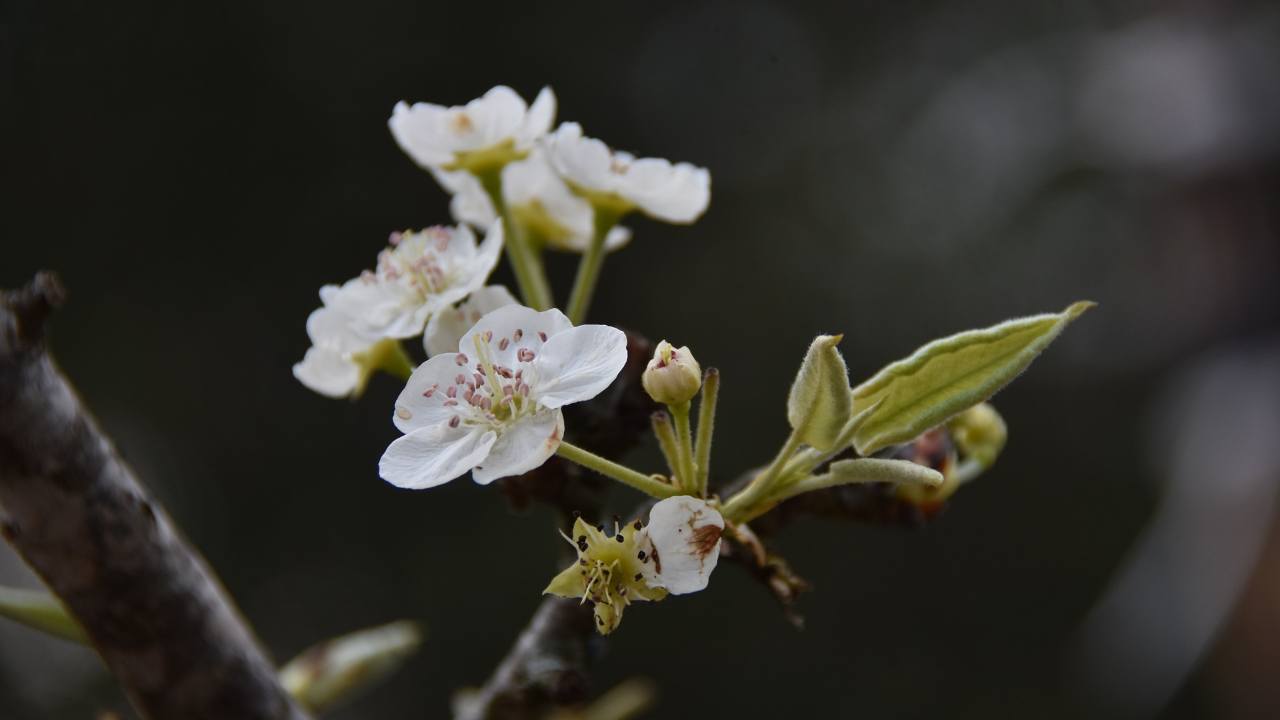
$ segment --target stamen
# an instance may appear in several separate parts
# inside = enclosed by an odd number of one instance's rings
[[[489,353],[488,338],[492,336],[492,331],[486,331],[483,337],[478,335],[473,338],[480,365],[484,368],[484,377],[490,389],[490,395],[497,398],[502,396],[501,384],[494,369]]]

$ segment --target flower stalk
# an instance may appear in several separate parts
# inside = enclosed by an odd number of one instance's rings
[[[709,478],[710,456],[719,386],[719,371],[715,368],[709,368],[704,375],[699,411],[699,415],[694,453],[696,470],[696,492],[702,496],[706,495]]]
[[[555,453],[567,460],[627,485],[639,491],[656,498],[665,498],[680,494],[679,489],[652,476],[643,474],[562,440]]]
[[[659,411],[651,414],[651,423],[653,431],[670,473],[678,478],[679,453],[675,430],[670,416],[667,412]]]
[[[694,465],[692,431],[690,421],[691,404],[687,401],[683,403],[667,405],[674,420],[678,457],[678,468],[676,472],[676,484],[687,492],[697,494],[696,469]]]
[[[506,253],[516,278],[518,288],[525,304],[537,310],[545,310],[555,305],[539,251],[532,246],[523,228],[513,217],[504,199],[502,188],[501,167],[480,170],[476,175],[498,214],[506,232]]]
[[[621,217],[621,213],[616,210],[597,205],[594,209],[594,231],[590,244],[580,260],[577,273],[568,304],[567,315],[574,324],[581,324],[585,319],[605,256],[605,240],[611,230]]]

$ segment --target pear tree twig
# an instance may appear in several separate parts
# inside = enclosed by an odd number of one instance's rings
[[[0,517],[0,533],[41,577],[81,625],[138,710],[147,718],[195,720],[234,718],[249,720],[302,720],[306,718],[277,682],[274,667],[203,559],[188,545],[163,509],[147,493],[86,410],[48,352],[44,341],[45,321],[65,296],[55,275],[40,272],[24,289],[0,293]]]

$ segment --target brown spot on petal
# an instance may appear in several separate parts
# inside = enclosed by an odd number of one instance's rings
[[[694,530],[693,535],[691,539],[690,546],[700,557],[705,557],[715,550],[723,532],[722,528],[715,525],[705,525]]]

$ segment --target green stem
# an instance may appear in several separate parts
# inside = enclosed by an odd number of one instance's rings
[[[696,492],[705,497],[708,485],[711,448],[719,386],[719,371],[715,368],[710,368],[705,372],[702,386],[695,448],[696,478]]]
[[[667,405],[674,420],[678,455],[677,485],[689,492],[696,492],[696,468],[694,464],[692,434],[690,422],[690,402],[686,402],[676,405]]]
[[[678,447],[674,428],[669,413],[658,411],[651,415],[652,428],[670,472],[672,476],[678,478],[678,466],[679,458]]]
[[[680,494],[678,489],[653,477],[638,472],[571,444],[562,440],[556,452],[559,456],[605,476],[623,483],[650,496],[664,498]]]
[[[607,235],[620,217],[619,212],[597,207],[594,210],[594,231],[590,244],[580,260],[577,273],[570,297],[567,314],[573,325],[579,325],[584,321],[588,310],[605,256],[604,246]]]
[[[475,173],[484,188],[503,223],[505,232],[504,245],[508,259],[512,266],[521,296],[525,304],[537,310],[547,310],[555,304],[540,254],[531,244],[519,224],[514,220],[505,202],[502,190],[501,167]]]
[[[755,517],[752,512],[758,513],[757,504],[762,504],[766,501],[774,483],[788,461],[795,453],[801,443],[798,433],[793,431],[775,458],[767,468],[754,478],[748,486],[728,501],[722,508],[721,512],[728,519],[739,523],[749,517]]]

